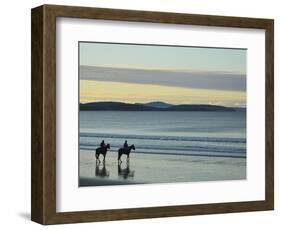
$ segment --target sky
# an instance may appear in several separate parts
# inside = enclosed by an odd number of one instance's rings
[[[232,49],[197,47],[185,47],[150,45],[118,44],[108,43],[99,43],[79,42],[79,49],[80,102],[111,101],[118,101],[130,103],[143,103],[153,101],[162,101],[174,104],[216,104],[230,106],[245,106],[246,102],[246,49]]]

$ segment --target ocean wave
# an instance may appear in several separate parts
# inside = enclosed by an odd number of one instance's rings
[[[236,153],[240,153],[242,154],[246,152],[246,149],[243,147],[223,147],[223,148],[219,146],[218,147],[208,146],[179,146],[159,145],[140,145],[134,144],[138,146],[138,149],[146,150],[150,150],[169,151],[193,151],[204,152],[208,151],[215,152],[223,152]],[[96,144],[88,142],[80,142],[80,146],[82,146],[86,147],[90,149],[96,149],[98,146]],[[113,145],[111,142],[111,150],[116,150],[116,151],[122,146],[118,145]]]
[[[111,145],[110,152],[117,152],[122,145],[122,141],[126,139],[131,143],[135,144],[136,148],[136,153],[144,153],[179,155],[189,155],[212,156],[241,157],[246,157],[246,138],[220,137],[192,137],[170,136],[143,135],[119,134],[107,134],[91,133],[81,132],[80,135],[80,149],[95,150],[99,146],[99,142],[103,139],[107,140]]]
[[[81,132],[80,137],[104,138],[117,139],[132,139],[149,140],[170,141],[184,141],[205,142],[214,142],[235,143],[246,143],[246,138],[224,137],[223,138],[219,137],[192,137],[172,136],[166,136],[146,135],[142,135],[122,134],[109,134],[89,133]]]
[[[195,149],[187,151],[182,151],[174,149],[175,150],[169,151],[166,149],[162,150],[158,149],[149,149],[137,148],[136,151],[133,152],[133,154],[143,153],[144,154],[152,154],[171,155],[177,155],[196,156],[201,156],[220,157],[225,157],[242,158],[246,158],[246,154],[244,153],[239,153],[220,151],[213,151],[207,150],[203,151],[199,151]],[[95,148],[91,148],[94,146],[90,146],[80,145],[80,149],[83,150],[90,150],[94,151]],[[108,152],[115,153],[117,154],[117,151],[118,149],[111,148]]]

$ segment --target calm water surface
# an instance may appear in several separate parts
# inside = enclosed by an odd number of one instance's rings
[[[223,156],[230,157],[246,157],[246,112],[153,112],[137,112],[115,111],[80,111],[80,149],[89,150],[96,149],[104,138],[106,143],[110,143],[111,147],[110,152],[116,152],[122,145],[126,139],[129,144],[133,144],[137,147],[135,153],[181,155]]]

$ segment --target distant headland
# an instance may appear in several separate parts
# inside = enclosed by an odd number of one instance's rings
[[[227,107],[218,105],[200,104],[186,104],[174,105],[159,101],[144,103],[134,103],[134,104],[119,102],[96,102],[84,103],[80,103],[80,110],[83,111],[204,111],[209,112],[213,111],[232,112],[237,112],[246,111],[246,108],[234,107]]]

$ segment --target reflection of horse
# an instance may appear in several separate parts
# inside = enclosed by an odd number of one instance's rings
[[[96,177],[100,177],[104,178],[105,177],[109,177],[109,172],[106,168],[105,164],[102,164],[102,167],[99,166],[101,165],[99,160],[96,161],[95,175]]]
[[[126,165],[126,166],[127,167],[122,169],[120,161],[118,164],[118,176],[123,177],[125,179],[129,178],[130,177],[134,177],[134,176],[135,171],[134,170],[130,170],[129,160]]]
[[[103,156],[103,161],[105,161],[106,153],[107,153],[107,149],[110,149],[110,144],[105,145],[107,146],[97,148],[96,150],[95,157],[96,155],[96,160],[99,161],[100,161],[99,159],[99,155],[102,154]]]
[[[136,146],[132,145],[126,148],[120,148],[118,151],[118,162],[123,162],[121,161],[121,157],[123,154],[127,155],[127,161],[129,161],[129,156],[132,149],[135,150],[135,147]]]

